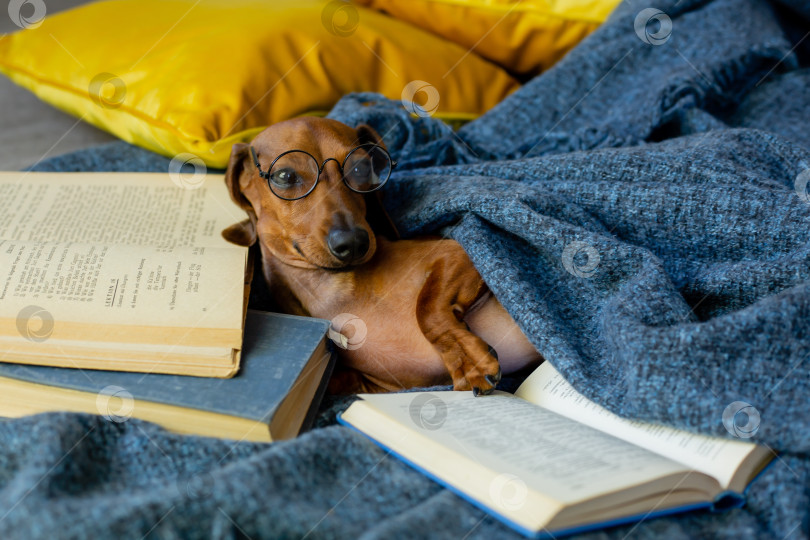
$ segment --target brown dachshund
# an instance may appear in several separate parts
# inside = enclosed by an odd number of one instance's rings
[[[451,382],[456,390],[472,389],[476,395],[490,393],[501,379],[501,369],[506,374],[540,361],[540,356],[490,291],[459,244],[453,240],[437,238],[399,240],[374,191],[385,183],[394,165],[375,130],[363,124],[355,129],[334,120],[307,117],[280,122],[261,132],[250,144],[237,144],[233,147],[225,179],[233,200],[247,212],[249,218],[223,231],[225,239],[244,246],[259,242],[264,273],[279,308],[289,313],[331,319],[339,332],[335,341],[342,346],[340,368],[329,387],[331,392],[386,391]]]

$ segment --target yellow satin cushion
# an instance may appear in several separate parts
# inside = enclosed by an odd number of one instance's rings
[[[375,91],[399,100],[407,88],[423,88],[425,81],[434,87],[433,97],[438,97],[437,117],[454,120],[475,118],[519,86],[506,72],[455,44],[380,13],[335,0],[120,0],[97,2],[45,18],[41,25],[0,37],[0,71],[47,102],[132,143],[171,157],[185,152],[197,155],[210,167],[225,167],[233,143],[250,139],[267,125],[299,115],[325,113],[344,94],[355,91]]]
[[[621,0],[354,0],[358,4],[383,11],[463,46],[513,72],[524,76],[533,75],[550,67],[603,22]]]

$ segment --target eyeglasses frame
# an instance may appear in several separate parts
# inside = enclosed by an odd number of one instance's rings
[[[261,178],[265,179],[268,183],[271,192],[280,199],[290,201],[299,200],[306,197],[313,192],[320,180],[320,177],[326,165],[329,161],[333,161],[338,164],[343,182],[351,191],[362,194],[371,193],[380,189],[386,184],[398,162],[391,158],[390,153],[383,147],[379,145],[371,143],[359,145],[351,149],[347,154],[342,163],[335,158],[328,158],[321,163],[318,169],[318,174],[315,181],[310,189],[304,194],[298,197],[292,198],[283,197],[274,191],[270,185],[270,180],[271,172],[276,162],[283,157],[294,152],[300,152],[310,156],[317,165],[319,161],[311,154],[303,150],[294,149],[286,151],[277,156],[271,163],[267,171],[262,170],[257,154],[253,146],[249,146],[252,158]],[[347,161],[352,154],[359,149],[368,147],[377,148],[385,153],[391,165],[388,174],[384,180],[375,188],[367,191],[361,191],[354,188],[347,182],[344,167]]]

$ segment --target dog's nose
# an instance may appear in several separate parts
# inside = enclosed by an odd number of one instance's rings
[[[369,249],[369,236],[366,230],[361,228],[356,228],[349,230],[338,228],[334,228],[329,231],[327,241],[328,247],[332,254],[342,262],[350,262],[358,260],[365,256]]]

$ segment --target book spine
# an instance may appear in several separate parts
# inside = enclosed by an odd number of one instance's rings
[[[721,512],[736,508],[742,508],[745,504],[745,496],[741,494],[731,491],[725,491],[718,495],[711,504],[711,512]]]

